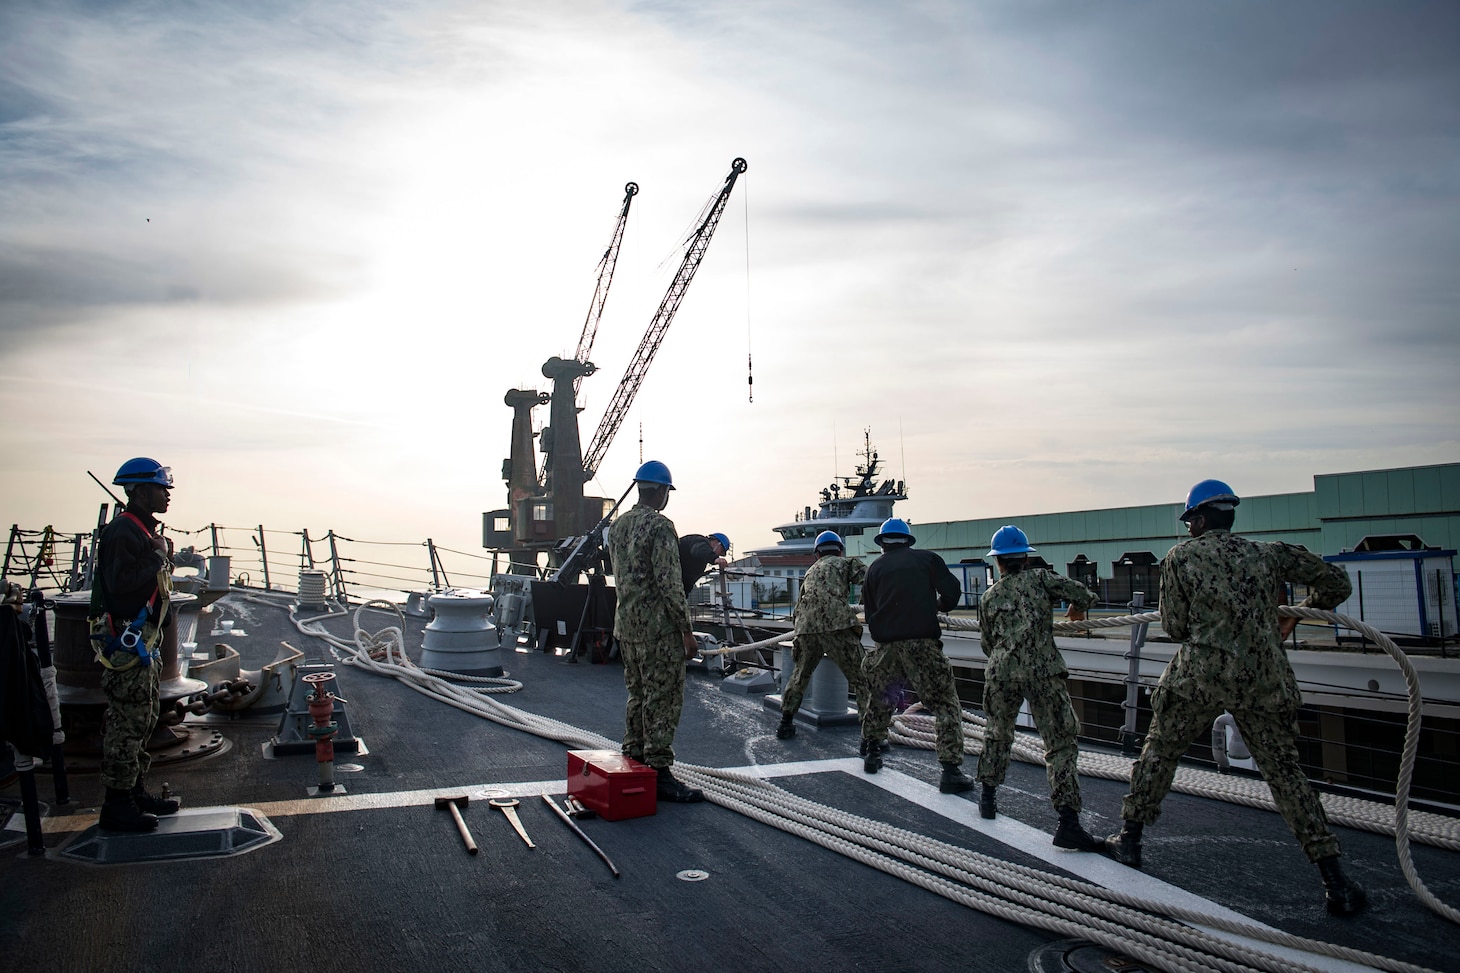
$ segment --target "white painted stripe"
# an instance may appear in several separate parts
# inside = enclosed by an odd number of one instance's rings
[[[1212,901],[1100,855],[1054,848],[1051,834],[1028,826],[1004,814],[989,822],[979,816],[976,803],[965,798],[940,793],[935,786],[886,767],[873,776],[863,772],[861,758],[840,758],[831,760],[726,768],[747,775],[769,778],[833,771],[846,773],[1038,859],[1104,888],[1197,912],[1268,929],[1273,928]],[[1371,968],[1360,964],[1257,941],[1209,927],[1198,926],[1215,937],[1261,949],[1333,973],[1360,973]],[[1315,909],[1319,890],[1315,879]]]
[[[941,794],[936,787],[887,767],[874,775],[864,774],[860,757],[727,767],[725,771],[766,779],[840,771],[929,810],[1017,850],[1105,888],[1202,913],[1272,929],[1219,904],[1097,854],[1054,849],[1050,834],[1022,823],[1004,814],[989,822],[978,816],[976,803],[960,796]],[[253,804],[244,807],[270,818],[312,814],[433,805],[437,798],[464,794],[485,804],[490,790],[519,798],[566,793],[566,781],[556,779],[545,781],[471,784],[455,787],[383,793],[332,796]],[[1218,938],[1252,946],[1333,973],[1360,973],[1369,967],[1281,946],[1262,943],[1219,930],[1201,927]],[[53,834],[84,830],[97,822],[95,812],[43,819],[43,832]],[[21,816],[17,812],[5,830],[13,830]]]
[[[504,792],[504,796],[521,798],[566,793],[566,783],[561,780],[547,781],[477,784],[458,787],[355,795],[349,794],[240,805],[244,809],[253,811],[269,818],[300,815],[433,805],[436,798],[465,795],[471,800],[485,803],[489,796],[499,796],[497,792]],[[81,831],[96,824],[98,815],[93,811],[43,819],[43,830],[46,835]],[[17,813],[7,830],[21,817]]]

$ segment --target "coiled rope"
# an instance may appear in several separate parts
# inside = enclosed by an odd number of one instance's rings
[[[800,798],[759,777],[679,762],[675,771],[715,803],[916,884],[953,901],[1013,921],[1061,934],[1082,937],[1168,970],[1196,973],[1243,973],[1249,971],[1308,973],[1318,968],[1262,948],[1263,943],[1340,959],[1398,973],[1424,973],[1424,968],[1363,951],[1307,939],[1249,923],[1233,921],[1102,888],[1091,883],[1004,862],[877,821]],[[342,662],[397,679],[423,694],[505,726],[584,749],[617,749],[617,741],[568,724],[509,707],[477,690],[465,690],[411,663],[404,650],[404,620],[396,606],[386,602],[367,602],[354,613],[355,643],[330,635],[319,623],[342,613],[294,621],[301,632],[322,639],[340,651]],[[361,628],[360,613],[374,606],[395,611],[402,624],[370,634]],[[1186,923],[1218,929],[1253,941],[1233,942]],[[790,637],[782,634],[764,643],[774,644]]]

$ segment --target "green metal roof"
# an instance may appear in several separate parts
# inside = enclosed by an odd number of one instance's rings
[[[1299,544],[1316,553],[1335,554],[1351,548],[1364,536],[1378,534],[1417,534],[1429,545],[1453,550],[1460,546],[1460,464],[1316,475],[1312,492],[1246,497],[1238,508],[1234,531],[1254,539]],[[1100,577],[1111,577],[1112,565],[1125,554],[1147,552],[1159,558],[1187,536],[1179,519],[1181,503],[921,523],[911,526],[919,547],[936,551],[948,562],[984,558],[993,533],[1007,523],[1023,528],[1040,555],[1062,573],[1081,554],[1096,564]],[[869,537],[849,539],[852,554],[878,553]]]

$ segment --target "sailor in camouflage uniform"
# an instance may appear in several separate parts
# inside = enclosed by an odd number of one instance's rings
[[[1158,820],[1161,803],[1172,783],[1180,755],[1226,710],[1230,712],[1270,788],[1274,802],[1309,857],[1319,868],[1330,914],[1351,915],[1365,908],[1366,893],[1340,870],[1340,844],[1329,828],[1324,809],[1299,765],[1295,717],[1302,700],[1296,678],[1283,650],[1277,608],[1279,591],[1286,581],[1309,585],[1311,593],[1301,606],[1329,610],[1348,597],[1352,588],[1344,569],[1298,547],[1280,543],[1257,543],[1230,533],[1239,499],[1225,482],[1208,479],[1191,488],[1182,518],[1193,538],[1171,549],[1161,564],[1160,607],[1163,631],[1183,643],[1164,673],[1152,698],[1153,717],[1122,808],[1123,830],[1106,841],[1111,856],[1139,869],[1143,827]]]
[[[642,464],[635,476],[639,501],[610,527],[606,541],[612,563],[617,595],[614,628],[623,662],[628,696],[622,752],[658,771],[657,796],[663,800],[685,803],[703,800],[703,792],[686,786],[669,771],[675,757],[672,745],[682,711],[686,660],[697,650],[681,576],[678,541],[673,523],[661,514],[673,488],[670,472],[664,463],[652,460]]]
[[[812,676],[824,656],[832,661],[846,677],[852,694],[856,698],[859,718],[867,712],[868,695],[862,669],[864,652],[861,639],[863,629],[850,602],[851,587],[863,583],[867,569],[860,560],[845,558],[843,539],[832,530],[820,532],[815,541],[816,560],[803,579],[800,596],[794,612],[795,634],[792,672],[782,699],[782,717],[775,736],[783,740],[795,736],[794,720]]]
[[[864,658],[863,669],[868,682],[869,704],[862,720],[864,771],[875,774],[883,763],[879,743],[888,733],[894,706],[909,681],[935,720],[936,753],[944,770],[938,787],[943,794],[970,791],[976,782],[960,770],[964,755],[961,708],[951,666],[942,650],[939,611],[946,612],[956,606],[962,593],[961,584],[935,552],[913,549],[915,539],[902,518],[886,519],[874,540],[882,549],[882,555],[869,566],[862,591],[867,625],[876,645]]]
[[[984,747],[976,775],[982,786],[979,811],[985,820],[996,817],[996,788],[1003,783],[1009,762],[1016,721],[1022,700],[1027,699],[1034,722],[1045,746],[1045,759],[1052,800],[1061,820],[1052,842],[1057,847],[1088,851],[1103,849],[1104,845],[1080,826],[1081,801],[1077,769],[1079,724],[1066,687],[1067,669],[1052,637],[1052,611],[1061,601],[1069,601],[1068,618],[1079,621],[1096,600],[1095,594],[1079,582],[1042,568],[1028,568],[1028,554],[1035,552],[1023,530],[1008,524],[994,534],[988,556],[997,558],[1000,578],[981,599],[979,611],[982,649],[987,657],[983,706],[987,718]]]
[[[91,634],[102,671],[101,686],[108,702],[103,729],[103,750],[99,774],[107,792],[99,816],[99,826],[110,830],[149,831],[158,827],[158,816],[176,813],[181,805],[174,799],[150,795],[144,786],[151,759],[145,747],[160,718],[160,646],[168,629],[176,625],[171,605],[171,544],[159,534],[156,515],[167,511],[174,480],[170,470],[149,457],[137,457],[123,464],[112,482],[125,490],[128,505],[100,534],[92,589]]]

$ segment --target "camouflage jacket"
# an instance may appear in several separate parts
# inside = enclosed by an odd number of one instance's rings
[[[1005,575],[982,596],[979,608],[982,649],[989,659],[985,678],[1019,680],[1052,676],[1067,677],[1067,669],[1053,639],[1053,610],[1063,600],[1083,610],[1096,603],[1096,594],[1079,582],[1041,568],[1028,568],[1018,573]]]
[[[613,523],[608,532],[607,542],[613,566],[616,591],[615,636],[623,640],[644,642],[669,641],[678,643],[682,634],[692,631],[687,600],[682,586],[677,537],[673,523],[659,512],[641,504],[637,504]]]
[[[1183,644],[1162,676],[1161,686],[1182,696],[1201,690],[1222,692],[1231,706],[1297,706],[1301,701],[1293,672],[1281,645],[1277,607],[1281,586],[1285,581],[1311,585],[1312,593],[1301,605],[1325,610],[1335,607],[1352,593],[1346,570],[1298,547],[1280,543],[1257,543],[1224,530],[1210,530],[1173,548],[1161,562],[1160,607],[1163,631]]]
[[[823,556],[814,563],[804,576],[800,597],[794,612],[795,629],[798,635],[839,631],[857,626],[856,613],[849,602],[851,586],[864,582],[867,568],[860,561],[840,556]]]

